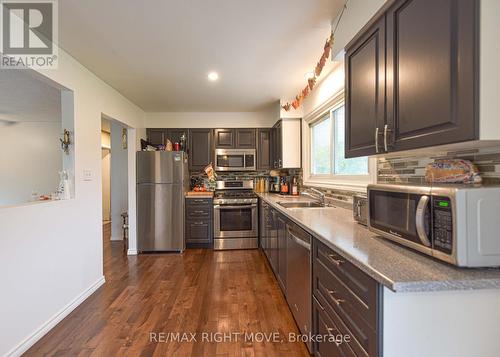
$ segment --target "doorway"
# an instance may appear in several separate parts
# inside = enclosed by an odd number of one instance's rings
[[[102,170],[102,215],[103,235],[104,253],[105,259],[113,251],[126,253],[128,241],[124,235],[124,226],[127,222],[128,211],[128,154],[127,127],[118,121],[103,115],[101,121],[101,148]]]

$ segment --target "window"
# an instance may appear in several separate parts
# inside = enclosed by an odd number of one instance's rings
[[[368,157],[345,159],[345,132],[344,105],[342,104],[329,111],[327,115],[310,125],[311,141],[311,176],[345,176],[368,175]]]

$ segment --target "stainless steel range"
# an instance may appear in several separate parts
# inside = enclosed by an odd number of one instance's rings
[[[217,181],[214,202],[214,249],[218,250],[235,249],[251,249],[258,248],[258,200],[257,196],[253,191],[253,180],[230,180],[226,181]]]

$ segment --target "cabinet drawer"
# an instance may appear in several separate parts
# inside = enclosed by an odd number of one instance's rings
[[[344,331],[336,324],[333,321],[325,312],[323,307],[316,298],[313,298],[313,325],[316,336],[321,336],[322,340],[314,341],[313,346],[314,356],[327,357],[336,356],[343,357],[357,357],[351,346],[352,342],[352,338],[348,332]],[[348,342],[343,342],[344,336],[349,336]],[[363,353],[357,356],[367,356]]]
[[[314,266],[313,294],[321,304],[325,311],[333,320],[340,319],[342,323],[366,354],[370,356],[375,356],[377,351],[377,333],[375,327],[377,318],[375,309],[371,310],[360,301],[340,280],[330,273],[321,265]]]
[[[188,207],[186,211],[186,219],[191,219],[198,220],[209,219],[211,218],[212,210],[212,206],[207,206],[205,207],[202,206],[198,207]]]
[[[200,206],[205,206],[212,205],[212,199],[208,198],[187,198],[186,201],[186,206],[189,207]]]
[[[211,243],[212,239],[212,222],[208,220],[202,221],[204,220],[196,220],[192,221],[186,221],[186,230],[185,234],[186,238],[186,243]]]
[[[331,274],[334,274],[339,280],[353,292],[360,301],[361,305],[366,305],[367,310],[375,312],[376,308],[378,284],[377,282],[351,263],[316,239],[313,250],[313,262],[314,266],[321,265]]]

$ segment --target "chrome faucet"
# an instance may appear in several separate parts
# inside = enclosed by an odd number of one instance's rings
[[[302,194],[313,198],[319,201],[319,203],[323,206],[325,206],[326,205],[325,200],[325,194],[321,191],[317,189],[310,187],[312,188],[308,188],[308,191],[311,191],[312,193],[305,191],[306,192],[302,192]]]

